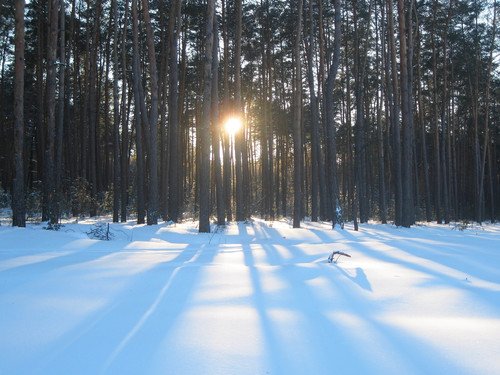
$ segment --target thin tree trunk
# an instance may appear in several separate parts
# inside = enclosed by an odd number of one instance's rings
[[[228,222],[232,220],[232,202],[231,200],[232,194],[231,181],[232,183],[231,174],[231,153],[230,149],[231,145],[229,133],[225,132],[223,136],[223,178],[226,214]],[[223,54],[224,61],[223,66],[224,75],[223,82],[224,97],[223,102],[223,107],[225,111],[228,111],[229,107],[229,41],[227,29],[226,8],[226,1],[222,0],[222,22]]]
[[[241,129],[235,136],[235,155],[236,199],[236,221],[242,221],[246,220],[245,209],[244,184],[243,167],[242,163],[244,143],[244,129]],[[242,118],[241,81],[241,46],[242,24],[242,0],[235,0],[236,18],[235,49],[234,56],[235,76],[234,80],[235,88],[235,100],[236,114]]]
[[[49,30],[47,48],[47,136],[45,162],[45,176],[44,186],[47,192],[48,201],[48,218],[51,224],[58,224],[57,198],[55,194],[55,140],[56,134],[55,130],[56,122],[55,114],[56,100],[56,74],[55,69],[56,63],[57,43],[58,21],[58,0],[50,0],[49,5]]]
[[[217,221],[218,226],[225,225],[225,210],[224,203],[221,157],[220,152],[221,128],[219,122],[219,101],[218,78],[218,70],[219,66],[218,51],[219,47],[218,26],[217,17],[214,15],[213,30],[213,44],[212,67],[212,80],[211,97],[212,103],[211,107],[212,129],[212,144],[214,156],[215,181]]]
[[[313,11],[313,0],[309,0],[309,30],[308,41],[306,38],[307,66],[307,73],[310,97],[311,125],[311,221],[318,221],[319,213],[319,156],[320,152],[319,139],[319,111],[318,102],[315,89],[313,69],[314,34]]]
[[[56,138],[55,180],[55,192],[57,203],[58,216],[61,215],[60,209],[62,198],[63,200],[62,191],[63,154],[63,147],[65,103],[65,73],[66,61],[65,38],[65,0],[60,0],[60,7],[59,48],[60,57],[59,58],[59,82],[58,105],[57,119]]]
[[[137,186],[137,223],[142,225],[145,221],[144,178],[145,171],[144,166],[143,136],[142,133],[141,104],[140,85],[143,85],[140,81],[139,56],[138,37],[138,21],[137,0],[132,0],[132,26],[133,48],[133,55],[132,53],[133,65],[132,71],[133,77],[134,111],[134,118],[136,133],[137,168],[136,172]]]
[[[301,107],[302,83],[301,74],[301,60],[300,51],[302,36],[302,16],[303,0],[297,0],[297,11],[296,31],[293,55],[294,63],[294,82],[293,105],[293,123],[294,145],[294,200],[293,223],[293,228],[300,228],[302,201],[303,166],[304,162],[303,157],[302,134],[301,121],[302,114]]]
[[[97,188],[98,184],[97,175],[97,146],[96,141],[98,136],[97,131],[98,114],[97,103],[98,99],[97,91],[98,87],[97,78],[97,71],[100,27],[101,3],[97,0],[95,3],[95,16],[93,25],[92,40],[90,56],[89,94],[89,151],[89,172],[92,203],[91,205],[90,216],[96,216],[97,212]]]
[[[113,22],[113,222],[118,222],[119,218],[120,202],[120,140],[119,127],[120,121],[119,104],[118,81],[119,72],[118,71],[119,67],[118,62],[118,13],[117,0],[113,0],[111,6],[111,10]],[[121,47],[125,49],[124,46]]]
[[[169,178],[169,205],[170,217],[172,221],[178,222],[180,214],[180,178],[181,174],[180,151],[179,118],[179,98],[178,85],[179,81],[178,56],[177,52],[178,46],[178,39],[181,27],[181,2],[178,0],[172,1],[171,17],[176,17],[170,21],[177,25],[176,28],[172,28],[169,36],[170,40],[170,45],[169,49],[170,55],[169,107],[169,134],[170,138]]]
[[[14,2],[15,12],[15,70],[14,93],[14,160],[15,176],[13,180],[13,188],[12,205],[13,217],[12,226],[25,227],[26,205],[24,179],[24,77],[25,61],[24,57],[25,51],[25,22],[24,18],[25,0],[17,0]]]
[[[393,10],[392,0],[386,0],[387,10],[388,33],[390,52],[390,61],[392,80],[392,88],[390,104],[391,114],[391,125],[393,136],[392,142],[393,156],[393,167],[395,191],[395,225],[401,225],[402,217],[402,187],[401,164],[401,143],[399,119],[399,114],[400,110],[398,94],[399,90],[396,63],[396,48],[394,35]]]
[[[120,222],[126,222],[127,216],[128,188],[128,177],[129,155],[128,126],[128,114],[130,105],[127,106],[127,61],[125,44],[126,46],[126,32],[127,28],[129,7],[128,8],[129,1],[125,0],[124,6],[125,10],[123,22],[121,55],[122,65],[122,105],[121,122],[122,126],[121,153],[121,160],[120,187],[121,192],[120,201],[121,205],[120,210]]]

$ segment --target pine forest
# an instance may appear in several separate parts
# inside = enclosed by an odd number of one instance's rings
[[[334,227],[348,221],[356,225],[372,220],[408,227],[422,221],[442,223],[453,221],[495,222],[500,216],[500,70],[498,5],[496,0],[245,0],[5,0],[0,4],[0,205],[12,209],[12,225],[25,226],[27,220],[43,220],[56,227],[62,218],[111,214],[114,222],[133,220],[150,225],[163,221],[199,220],[199,232],[210,232],[211,225],[260,217],[268,221],[288,217],[296,228],[303,220],[331,222]]]

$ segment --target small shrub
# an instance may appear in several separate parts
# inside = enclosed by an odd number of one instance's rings
[[[90,239],[104,240],[107,241],[111,240],[115,237],[114,233],[111,232],[110,228],[109,223],[97,223],[93,225],[92,226],[88,232],[86,232],[86,233]]]
[[[46,230],[51,230],[58,231],[63,227],[65,226],[59,223],[53,224],[49,222],[46,224],[48,225],[42,228]]]

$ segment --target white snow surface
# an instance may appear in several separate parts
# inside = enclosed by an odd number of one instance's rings
[[[358,233],[348,224],[343,231],[322,223],[303,223],[301,229],[293,229],[286,221],[270,222],[255,220],[249,224],[233,223],[215,233],[199,235],[195,222],[171,225],[110,224],[115,239],[107,241],[89,239],[86,234],[93,222],[68,223],[58,231],[43,230],[39,224],[20,229],[0,225],[0,374],[252,374],[500,374],[500,225],[488,225],[460,231],[449,227],[428,224],[407,229],[373,223],[361,225]],[[326,259],[334,249],[351,254],[330,265]]]

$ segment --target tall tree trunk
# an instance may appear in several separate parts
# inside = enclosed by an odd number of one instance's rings
[[[138,40],[138,19],[137,0],[132,0],[132,26],[133,48],[132,58],[133,62],[132,72],[133,76],[134,111],[134,118],[136,133],[137,169],[136,171],[137,189],[137,223],[141,224],[145,223],[145,216],[144,177],[145,173],[144,162],[143,139],[141,111],[141,102],[143,102],[140,93],[140,85],[143,85],[140,81],[139,53]]]
[[[319,157],[318,161],[319,177],[319,189],[320,199],[319,214],[321,219],[325,220],[329,217],[330,213],[331,196],[326,192],[328,191],[327,184],[327,177],[325,171],[325,162],[324,157],[328,158],[328,139],[323,141],[325,152],[322,152],[320,143],[319,148]],[[319,54],[319,66],[318,75],[319,97],[325,96],[325,50],[326,48],[324,38],[323,11],[323,0],[317,0],[318,6],[318,32]],[[323,129],[325,134],[327,134],[326,123],[323,119]],[[327,136],[322,138],[329,138]]]
[[[90,212],[90,216],[96,216],[97,212],[97,189],[98,185],[97,172],[97,142],[96,142],[98,135],[97,131],[98,117],[98,109],[97,107],[98,95],[97,91],[98,87],[97,71],[99,44],[100,27],[101,1],[94,1],[95,11],[94,22],[92,28],[92,40],[90,56],[90,66],[88,98],[89,102],[89,172],[92,202]]]
[[[407,32],[405,6],[405,0],[398,0],[398,8],[400,44],[400,77],[402,118],[403,138],[402,167],[402,180],[403,184],[402,195],[402,217],[401,224],[406,227],[410,227],[415,222],[414,215],[412,185],[412,165],[413,161],[412,152],[413,145],[412,140],[413,131],[411,118],[412,114],[410,103],[411,92],[409,86],[407,39]],[[409,31],[411,34],[411,25],[409,25]]]
[[[36,77],[36,89],[37,97],[36,101],[37,109],[36,123],[37,147],[37,168],[36,175],[38,180],[44,180],[45,166],[45,141],[46,137],[45,135],[44,86],[44,68],[43,64],[44,44],[44,35],[45,37],[44,23],[41,16],[37,23],[37,54]],[[42,204],[42,221],[48,220],[48,208],[47,210],[48,197],[46,196],[47,190],[44,185],[43,191]]]
[[[336,163],[337,155],[336,130],[334,108],[334,97],[335,83],[340,62],[340,49],[342,36],[341,29],[341,13],[340,0],[334,0],[334,8],[335,12],[334,19],[334,41],[332,61],[329,69],[324,92],[325,126],[327,134],[328,145],[327,150],[328,159],[326,163],[329,169],[328,174],[330,177],[330,185],[328,189],[330,199],[327,201],[330,203],[329,212],[332,222],[333,229],[336,223],[338,191],[338,184]]]
[[[120,151],[120,137],[119,130],[120,122],[119,103],[118,82],[119,78],[118,49],[118,11],[117,0],[112,0],[111,9],[113,24],[113,222],[118,222],[119,218],[120,202]],[[123,45],[122,49],[126,49]]]
[[[57,46],[58,18],[59,14],[58,9],[59,0],[50,0],[49,5],[49,29],[47,47],[47,116],[47,136],[45,161],[44,187],[46,190],[48,199],[47,203],[48,211],[48,218],[51,224],[57,224],[58,220],[57,198],[55,194],[55,140],[56,134],[55,130],[56,122],[55,114],[56,102],[56,75],[55,68],[56,64]]]
[[[384,65],[385,55],[384,39],[385,31],[385,14],[383,11],[383,4],[380,7],[381,12],[380,13],[376,11],[376,15],[381,14],[381,28],[378,27],[378,15],[375,19],[376,25],[376,70],[378,71],[379,87],[381,88],[381,93],[377,92],[376,94],[377,120],[378,165],[379,195],[379,215],[380,219],[383,224],[387,224],[387,212],[385,174],[384,128],[382,122],[382,101],[381,94],[383,92],[387,92],[384,82],[383,73],[381,70],[380,62],[382,58],[382,65]]]
[[[58,104],[56,138],[55,179],[55,193],[57,201],[58,216],[61,215],[60,209],[62,198],[63,200],[62,191],[63,154],[63,147],[65,103],[65,74],[66,60],[65,37],[65,0],[60,0],[59,41],[59,83]]]
[[[491,75],[493,60],[493,54],[495,47],[496,28],[497,6],[496,0],[495,0],[493,12],[493,19],[492,23],[493,27],[491,35],[491,39],[489,51],[489,55],[487,71],[485,94],[485,101],[486,103],[484,125],[484,140],[482,160],[480,166],[479,195],[478,202],[478,206],[482,208],[484,193],[484,185],[486,165],[486,158],[489,148],[489,120],[490,98]],[[483,218],[482,210],[480,210],[479,220],[477,221],[481,222]],[[489,203],[493,205],[493,201]]]
[[[227,221],[232,221],[232,188],[231,184],[232,180],[231,175],[231,145],[229,133],[224,132],[223,137],[223,173],[224,195]],[[222,27],[223,49],[223,69],[224,73],[223,84],[224,97],[223,102],[223,107],[226,113],[229,109],[229,41],[227,27],[226,1],[222,0]]]
[[[294,200],[293,223],[293,228],[300,228],[300,222],[302,215],[302,183],[304,163],[303,156],[302,133],[301,121],[302,117],[301,104],[302,89],[301,68],[301,62],[300,50],[302,38],[302,16],[303,0],[298,0],[296,14],[297,15],[295,40],[293,53],[294,71],[293,114],[294,153]]]
[[[24,77],[25,61],[24,57],[25,51],[25,22],[24,18],[25,0],[17,0],[14,2],[15,12],[15,70],[14,93],[14,162],[15,176],[13,180],[13,188],[12,205],[13,217],[12,226],[25,227],[26,201],[25,197],[24,174]]]
[[[172,28],[172,32],[169,36],[170,40],[170,45],[169,49],[170,55],[169,109],[169,133],[170,137],[169,180],[169,204],[170,218],[175,222],[179,221],[180,211],[180,170],[181,166],[180,161],[180,146],[179,123],[179,79],[178,56],[177,52],[178,46],[178,42],[181,26],[181,2],[177,0],[172,2],[171,17],[175,17],[171,21],[176,27]]]
[[[158,76],[154,38],[149,11],[148,0],[142,0],[142,8],[147,37],[147,42],[149,62],[151,92],[150,97],[150,110],[148,118],[149,122],[147,138],[148,140],[148,171],[149,169],[147,223],[149,225],[155,225],[158,223],[159,209],[159,198],[158,191],[159,187],[158,178],[158,154],[157,150],[158,146],[157,138],[158,132]]]
[[[433,71],[432,75],[433,79],[433,111],[434,133],[434,144],[435,152],[434,156],[435,170],[435,181],[436,185],[435,190],[435,208],[436,222],[440,224],[442,221],[441,202],[442,204],[441,163],[440,140],[438,113],[438,100],[437,77],[438,73],[437,68],[437,51],[435,39],[436,27],[436,23],[437,1],[434,1],[432,21],[432,57]]]
[[[402,222],[402,185],[401,162],[401,143],[399,117],[400,110],[398,94],[399,90],[396,63],[396,48],[394,34],[393,7],[392,0],[386,0],[387,7],[388,37],[389,41],[390,55],[388,58],[391,68],[392,85],[390,105],[391,128],[393,136],[392,139],[393,161],[394,184],[395,190],[395,224],[399,226]]]
[[[121,58],[122,62],[122,96],[121,121],[122,129],[121,150],[120,197],[120,222],[126,222],[127,216],[128,190],[128,177],[129,155],[128,126],[128,112],[129,112],[127,104],[127,57],[125,45],[126,45],[126,33],[129,15],[129,1],[125,0],[124,7],[125,7],[124,14],[122,36]]]
[[[236,221],[243,221],[246,219],[245,206],[243,166],[243,148],[246,147],[244,143],[245,136],[243,128],[235,136],[235,155],[236,199]],[[242,0],[235,0],[236,18],[235,49],[234,55],[235,77],[235,100],[236,114],[241,117],[241,122],[243,119],[241,93],[241,46],[242,24]]]
[[[319,110],[315,87],[313,68],[314,38],[313,5],[313,0],[309,0],[309,10],[308,14],[309,20],[309,34],[305,41],[306,45],[307,59],[307,73],[310,97],[311,125],[311,221],[318,221],[319,213],[319,159],[320,155],[319,134]]]
[[[200,144],[200,164],[199,174],[200,178],[199,187],[200,210],[199,217],[199,232],[210,233],[210,224],[209,220],[210,212],[210,127],[211,113],[210,109],[211,105],[212,79],[213,42],[214,38],[213,32],[213,28],[215,8],[215,0],[207,0],[207,14],[205,38],[204,84],[203,99],[203,107],[202,124],[199,129],[200,134],[197,134],[197,140]]]
[[[221,138],[221,128],[219,122],[219,100],[218,77],[219,62],[218,53],[219,48],[218,25],[217,18],[214,14],[213,31],[213,44],[212,67],[212,79],[211,98],[212,102],[211,107],[211,114],[212,124],[211,128],[212,132],[212,141],[214,165],[216,200],[217,224],[221,226],[225,225],[225,213],[223,183],[222,175],[221,154],[220,144]]]
[[[416,27],[418,32],[417,51],[417,93],[418,115],[418,125],[420,129],[421,147],[424,179],[425,199],[425,211],[426,221],[429,222],[432,220],[431,209],[430,184],[429,177],[429,167],[427,147],[427,143],[424,119],[424,114],[422,88],[421,59],[421,40],[420,42],[421,33],[420,28],[418,22]]]

